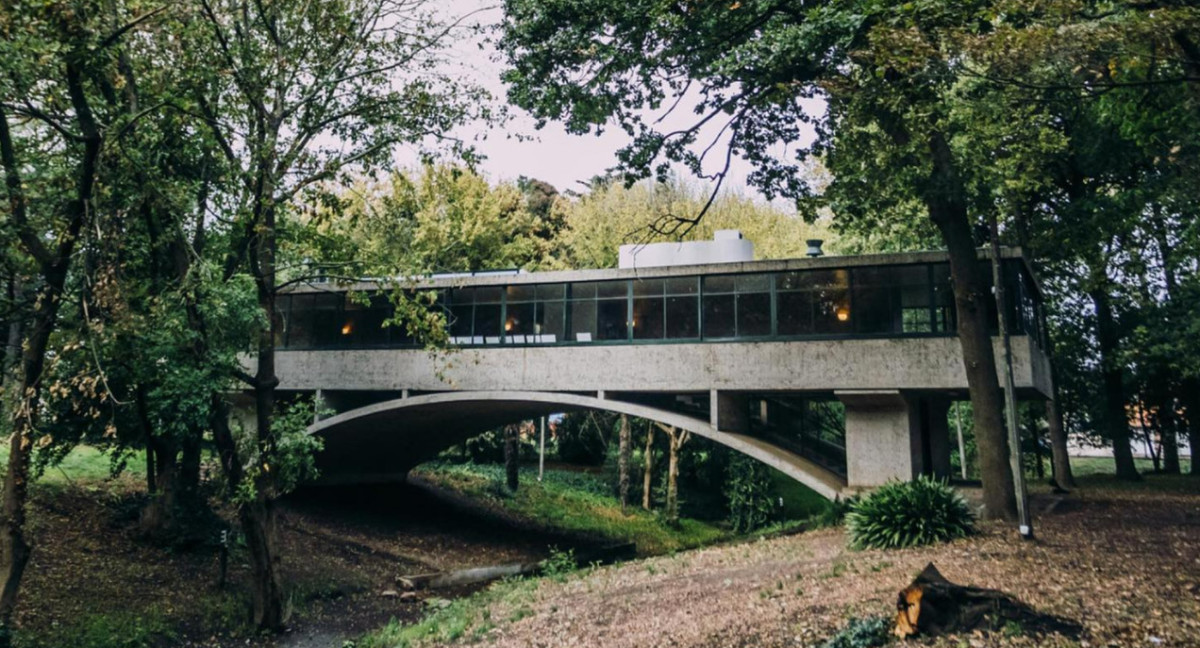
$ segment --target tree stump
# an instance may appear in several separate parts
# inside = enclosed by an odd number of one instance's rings
[[[1001,591],[954,584],[945,579],[931,562],[909,586],[898,593],[895,635],[902,638],[918,635],[935,636],[979,630],[1000,630],[1015,623],[1022,634],[1044,635],[1056,633],[1077,640],[1081,630],[1079,624],[1066,619],[1041,613]]]

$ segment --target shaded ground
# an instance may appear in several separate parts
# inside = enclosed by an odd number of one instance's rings
[[[1091,479],[1087,489],[1060,501],[1046,494],[1035,497],[1037,540],[1021,541],[1012,530],[989,524],[978,536],[939,547],[887,552],[848,552],[842,530],[830,529],[762,542],[700,550],[585,572],[561,582],[546,580],[516,602],[492,599],[485,619],[512,619],[484,631],[490,646],[696,647],[817,645],[853,617],[892,613],[897,591],[931,560],[953,582],[1006,590],[1041,611],[1080,621],[1086,632],[1079,645],[1062,637],[1030,638],[1018,626],[999,633],[940,639],[937,646],[1037,645],[1134,646],[1200,646],[1200,479],[1152,477],[1136,487]]]
[[[397,575],[546,558],[551,545],[567,548],[583,544],[579,539],[510,525],[504,518],[450,508],[420,489],[403,486],[345,488],[297,494],[281,504],[280,527],[285,578],[293,587],[293,630],[277,640],[255,638],[246,630],[248,565],[236,549],[230,561],[228,588],[217,590],[217,553],[215,547],[174,550],[143,543],[136,535],[139,483],[127,479],[104,483],[82,482],[34,490],[30,515],[35,550],[27,572],[17,618],[22,646],[89,645],[86,640],[93,636],[97,645],[145,645],[225,646],[230,645],[341,646],[341,640],[380,626],[390,619],[413,620],[425,613],[424,601],[381,595],[394,588]],[[129,644],[102,644],[103,639],[116,636],[128,638]],[[467,590],[438,591],[438,597],[455,597]]]

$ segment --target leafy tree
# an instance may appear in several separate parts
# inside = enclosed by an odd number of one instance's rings
[[[510,100],[544,119],[562,119],[570,132],[584,133],[613,121],[634,137],[618,157],[628,180],[654,175],[665,182],[673,160],[698,175],[705,174],[705,155],[719,146],[724,161],[712,175],[718,191],[735,153],[757,166],[749,180],[771,196],[781,195],[805,203],[815,194],[801,173],[805,155],[821,152],[835,179],[825,193],[838,218],[872,219],[880,207],[909,206],[909,212],[927,215],[948,248],[955,295],[958,328],[980,447],[985,506],[992,516],[1015,516],[1012,476],[1007,469],[1007,443],[1001,421],[1001,397],[987,319],[990,292],[978,262],[962,160],[950,145],[958,133],[947,99],[962,64],[951,47],[957,29],[981,24],[980,3],[772,2],[767,0],[683,7],[638,3],[619,5],[599,0],[548,3],[544,0],[508,0],[501,44],[509,62]],[[696,118],[687,126],[668,131],[642,116],[641,109],[657,109],[673,96],[692,104]],[[775,147],[803,141],[802,125],[817,123],[814,144],[800,147],[800,160],[784,160],[774,156]],[[659,232],[687,231],[706,211],[671,215]],[[824,118],[806,112],[804,99],[824,95],[829,104]],[[703,137],[701,153],[690,148]]]
[[[728,464],[725,491],[728,503],[730,524],[736,533],[746,533],[766,525],[775,511],[770,495],[769,469],[766,465],[739,453],[733,453]]]

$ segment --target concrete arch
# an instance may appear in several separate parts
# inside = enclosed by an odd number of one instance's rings
[[[702,419],[646,405],[571,393],[528,391],[464,391],[434,393],[386,401],[352,410],[314,423],[307,431],[324,439],[325,448],[317,461],[324,477],[331,482],[372,481],[394,479],[422,461],[478,433],[510,422],[558,412],[585,410],[605,410],[651,420],[683,429],[721,444],[770,465],[830,499],[837,497],[846,487],[845,479],[814,462],[754,437],[722,431]]]

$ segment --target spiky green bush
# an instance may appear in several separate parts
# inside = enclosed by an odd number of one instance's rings
[[[974,517],[966,501],[944,481],[922,476],[912,482],[891,482],[853,504],[845,520],[851,546],[856,549],[875,548],[900,548],[938,543],[969,535],[974,529]]]

